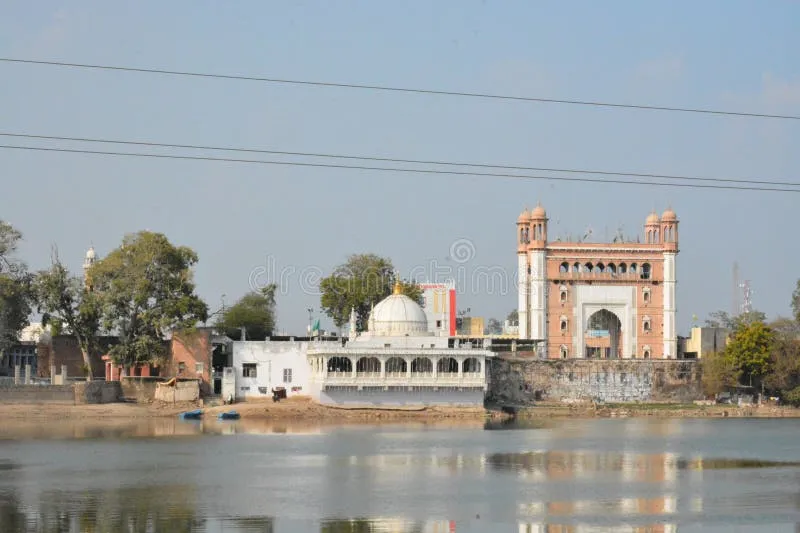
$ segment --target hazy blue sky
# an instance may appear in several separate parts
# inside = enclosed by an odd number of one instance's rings
[[[416,265],[426,269],[460,266],[450,258],[451,243],[464,238],[474,244],[474,257],[463,266],[468,279],[477,267],[507,269],[510,287],[460,286],[459,305],[477,315],[500,318],[515,307],[515,220],[521,210],[541,200],[551,218],[551,235],[583,232],[590,226],[598,238],[622,225],[626,234],[638,233],[648,212],[672,205],[681,220],[678,296],[680,333],[686,333],[692,316],[732,306],[732,264],[738,260],[743,278],[752,280],[755,306],[772,316],[789,312],[790,294],[798,277],[797,194],[661,188],[451,176],[445,177],[255,165],[104,157],[0,150],[0,215],[25,233],[22,256],[34,269],[47,266],[51,242],[76,272],[91,242],[101,255],[118,245],[124,233],[144,229],[164,232],[173,242],[194,247],[201,257],[196,274],[199,291],[213,310],[247,292],[252,272],[263,272],[271,260],[277,269],[294,268],[279,298],[279,326],[300,333],[308,320],[306,307],[318,307],[318,296],[300,289],[356,251],[389,255],[404,276]],[[124,2],[41,0],[0,4],[0,56],[10,57],[575,99],[714,108],[800,115],[800,3],[784,1],[582,2],[487,1],[219,2],[188,0]],[[67,69],[0,63],[0,127],[2,131],[412,158],[796,181],[800,165],[800,122],[551,105]],[[1,144],[77,146],[5,140]]]

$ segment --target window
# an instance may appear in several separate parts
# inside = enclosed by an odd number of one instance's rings
[[[560,273],[568,273],[569,271],[569,265],[567,262],[563,262],[560,266]]]
[[[650,357],[650,352],[649,350],[645,350],[644,353],[644,359],[649,359]]]
[[[199,362],[195,363],[195,372],[199,374],[202,374],[203,372],[203,364],[202,362]]]
[[[560,295],[560,299],[561,303],[566,303],[567,301],[567,291],[565,290],[561,290]]]
[[[436,323],[436,328],[441,328],[442,326],[442,322],[441,320],[437,320]]]
[[[650,332],[651,330],[651,323],[650,319],[645,319],[643,323],[643,328],[645,332]]]
[[[568,356],[568,349],[566,345],[562,345],[560,348],[560,355],[562,359],[566,359]],[[570,377],[570,381],[572,381],[572,374]]]
[[[178,374],[181,374],[186,371],[185,370],[186,367],[185,362],[179,362],[178,365]]]
[[[242,366],[242,373],[243,377],[250,378],[257,378],[257,364],[253,363],[244,363]]]
[[[283,382],[289,384],[292,382],[292,369],[290,368],[286,368],[288,369],[283,369]]]
[[[645,304],[649,304],[650,302],[650,290],[646,288],[644,289],[643,290],[643,300]]]
[[[651,266],[649,263],[645,263],[642,265],[641,272],[641,278],[644,279],[650,279],[651,271]]]
[[[560,323],[560,329],[562,333],[566,333],[568,328],[568,325],[567,320],[563,319],[562,319]]]

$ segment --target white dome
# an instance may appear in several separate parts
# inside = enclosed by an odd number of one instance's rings
[[[377,336],[421,336],[428,335],[428,326],[426,314],[418,304],[406,295],[400,294],[396,292],[378,303],[371,312],[369,320],[369,332]]]
[[[90,247],[87,251],[85,256],[87,260],[93,260],[96,258],[96,254],[94,248]]]

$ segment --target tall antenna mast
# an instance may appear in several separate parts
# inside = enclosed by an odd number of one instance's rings
[[[739,285],[742,289],[743,295],[742,314],[752,313],[752,290],[750,286],[750,280],[746,280]]]

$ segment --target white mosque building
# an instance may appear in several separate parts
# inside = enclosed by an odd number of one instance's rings
[[[430,331],[428,318],[422,308],[408,296],[401,294],[399,283],[394,289],[394,293],[375,305],[368,320],[368,332],[356,333],[355,312],[351,316],[349,340],[343,344],[329,343],[310,343],[307,355],[310,370],[308,390],[312,397],[323,404],[378,406],[383,405],[415,405],[482,406],[488,385],[486,362],[493,354],[484,343],[489,343],[488,339],[478,343],[468,342],[450,337],[447,330]]]

